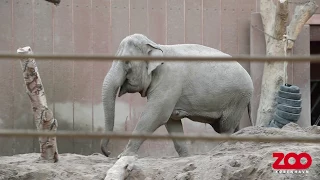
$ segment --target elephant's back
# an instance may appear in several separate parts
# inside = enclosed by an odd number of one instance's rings
[[[183,71],[180,73],[185,74],[185,72],[187,76],[191,75],[197,78],[201,78],[198,76],[209,76],[208,79],[214,78],[215,80],[219,76],[222,78],[232,80],[239,78],[237,77],[243,78],[242,81],[244,83],[252,83],[251,78],[247,71],[241,66],[241,64],[236,61],[200,61],[177,62],[171,62],[173,67],[177,71]],[[165,56],[190,56],[197,57],[195,56],[202,57],[230,57],[232,56],[221,51],[207,46],[196,44],[177,44],[175,45],[165,45]]]
[[[217,49],[202,45],[196,44],[177,44],[173,45],[163,45],[161,46],[163,49],[165,53],[165,56],[190,56],[209,57],[230,57],[230,55],[223,52]]]
[[[183,62],[170,62],[170,68],[174,71],[173,75],[182,78],[185,83],[185,90],[189,89],[189,87],[204,87],[208,89],[212,89],[215,93],[224,91],[228,88],[233,90],[242,91],[246,91],[245,93],[253,92],[253,84],[250,76],[246,70],[236,61],[195,61]],[[175,45],[165,45],[161,47],[164,48],[165,56],[183,56],[216,57],[230,57],[232,56],[216,49],[202,45],[196,44],[177,44]],[[196,88],[193,90],[197,91]]]
[[[187,83],[185,88],[192,87],[203,87],[208,89],[214,93],[223,93],[227,91],[232,91],[246,93],[252,93],[253,89],[253,83],[251,78],[247,71],[236,61],[231,61],[219,62],[215,62],[198,62],[186,63],[188,71],[187,69],[186,73]]]
[[[253,86],[252,81],[250,77],[240,64],[236,62],[221,62],[213,63],[208,63],[204,62],[200,63],[186,63],[187,69],[188,69],[185,73],[183,81],[182,95],[177,105],[186,108],[190,110],[199,108],[207,112],[219,111],[223,109],[228,106],[231,102],[235,103],[243,100],[248,101],[251,97],[253,93]]]

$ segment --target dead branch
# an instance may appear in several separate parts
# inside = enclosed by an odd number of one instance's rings
[[[269,35],[273,33],[273,26],[275,18],[275,15],[276,7],[272,0],[260,0],[260,12],[264,29],[265,33],[266,31],[265,38],[267,43],[270,39],[270,36],[266,35],[269,34]]]
[[[276,13],[275,17],[275,21],[274,28],[273,28],[275,32],[274,33],[274,37],[277,39],[282,39],[284,34],[286,34],[286,28],[288,21],[288,1],[286,0],[281,0],[277,1]]]
[[[287,28],[287,38],[289,39],[287,48],[290,49],[292,49],[294,44],[294,40],[296,40],[301,30],[305,24],[316,11],[318,9],[318,5],[314,2],[316,1],[311,1],[301,5],[296,6],[293,17],[288,27]]]
[[[129,173],[132,169],[133,165],[133,162],[137,160],[138,159],[134,156],[124,156],[117,160],[116,162],[108,171],[106,176],[104,180],[123,180],[127,178],[129,174]]]
[[[38,131],[47,131],[56,132],[58,124],[56,119],[54,119],[52,111],[48,108],[45,93],[41,79],[38,70],[35,60],[30,58],[25,59],[20,59],[21,67],[23,71],[23,75],[25,84],[26,85],[27,93],[30,99],[32,107],[35,123]],[[40,149],[42,159],[51,161],[56,162],[58,161],[58,153],[57,148],[56,137],[47,137],[41,136],[43,137],[39,137]],[[18,54],[33,54],[31,47],[28,46],[23,48],[19,48],[17,51]]]

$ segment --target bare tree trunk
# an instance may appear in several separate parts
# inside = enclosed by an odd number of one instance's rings
[[[44,89],[38,70],[36,63],[34,59],[21,59],[20,61],[27,92],[31,102],[35,123],[38,131],[56,131],[58,126],[56,118],[55,120],[52,112],[48,107]],[[41,157],[45,160],[56,162],[58,161],[58,152],[57,148],[56,137],[39,137]],[[32,49],[28,46],[23,48],[19,48],[17,51],[18,54],[33,54]]]
[[[298,5],[295,9],[294,15],[288,27],[287,25],[288,21],[288,0],[277,0],[276,4],[271,0],[260,0],[260,10],[265,33],[267,56],[285,56],[293,48],[294,42],[297,38],[302,28],[309,18],[314,14],[318,7],[314,1],[310,1],[304,4]],[[264,70],[262,79],[261,96],[257,114],[256,126],[267,126],[272,119],[276,108],[276,94],[280,86],[286,82],[287,73],[286,70],[287,62],[266,62],[264,66]]]

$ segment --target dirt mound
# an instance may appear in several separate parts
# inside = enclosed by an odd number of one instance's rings
[[[223,142],[205,155],[196,155],[185,158],[172,157],[154,158],[139,158],[135,163],[127,179],[158,180],[176,179],[183,180],[201,179],[205,180],[228,179],[232,180],[257,179],[267,180],[280,179],[308,180],[315,179],[320,179],[320,147],[318,144],[304,143],[264,143],[242,142]],[[60,162],[53,164],[37,160],[40,154],[36,153],[11,156],[0,157],[0,180],[20,180],[73,179],[82,180],[104,179],[108,170],[118,160],[114,158],[107,158],[100,154],[94,154],[89,156],[85,156],[74,154],[60,154]],[[313,162],[307,173],[292,173],[282,174],[275,172],[270,165],[275,161],[271,154],[276,151],[299,153],[306,150],[312,157]],[[295,136],[299,135],[318,136],[320,133],[320,129],[316,127],[301,128],[294,124],[289,124],[280,129],[272,128],[250,127],[245,128],[236,133],[238,136],[247,135],[256,135],[254,134],[269,136],[274,135]]]

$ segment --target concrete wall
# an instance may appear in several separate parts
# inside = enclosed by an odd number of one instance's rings
[[[30,45],[36,53],[49,53],[56,54],[71,53],[114,54],[120,42],[125,36],[135,33],[143,33],[158,43],[164,44],[191,43],[203,44],[223,51],[232,55],[243,55],[250,54],[250,20],[252,12],[257,12],[259,7],[259,1],[253,0],[62,0],[60,5],[56,7],[42,0],[13,0],[9,1],[0,1],[0,52],[10,52],[15,53],[17,48]],[[43,81],[49,106],[54,112],[59,124],[58,130],[80,130],[93,131],[102,130],[104,125],[101,98],[101,88],[103,79],[110,67],[111,62],[91,61],[72,61],[68,60],[56,61],[45,61],[37,60],[41,77]],[[25,93],[19,60],[8,60],[0,61],[0,101],[0,128],[11,129],[35,129],[28,97]],[[115,131],[132,131],[144,107],[146,100],[141,98],[137,93],[118,98],[116,104]],[[10,155],[20,153],[39,152],[39,146],[36,138],[0,138],[0,155]],[[63,139],[58,138],[59,152],[89,154],[100,151],[98,140]],[[162,141],[156,142],[146,141],[139,151],[140,155],[160,156],[165,155],[177,155],[171,141]],[[215,133],[210,126],[185,120],[184,125],[186,133],[199,132]],[[201,153],[210,150],[214,143],[189,142],[190,148],[194,153]],[[111,140],[110,149],[114,157],[121,152],[127,141]],[[242,120],[242,127],[248,126],[248,118],[246,113]],[[254,66],[249,63],[242,63],[249,73]],[[155,133],[167,133],[163,126]]]

